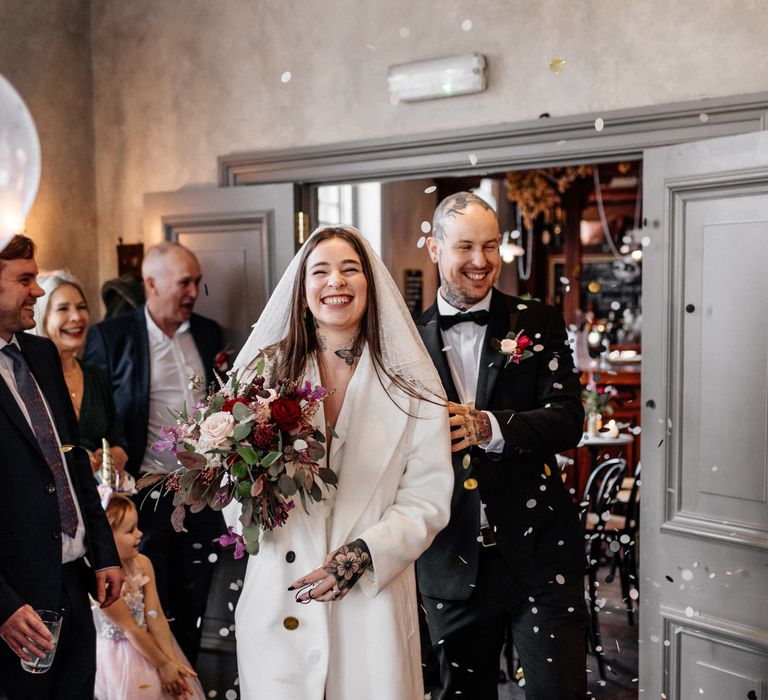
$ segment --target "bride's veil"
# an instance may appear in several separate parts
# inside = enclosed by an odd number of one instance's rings
[[[315,230],[304,245],[308,244],[312,237],[329,228],[342,229],[359,240],[370,260],[377,294],[381,349],[384,369],[391,375],[397,376],[426,397],[444,397],[444,392],[438,374],[411,318],[402,296],[389,272],[368,241],[353,227],[343,226],[323,227]],[[295,280],[304,248],[303,246],[292,260],[275,289],[234,364],[234,369],[245,367],[265,349],[280,341],[287,335]]]

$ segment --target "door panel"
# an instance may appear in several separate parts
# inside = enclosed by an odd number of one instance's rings
[[[644,158],[645,234],[643,296],[643,501],[641,510],[640,627],[640,686],[645,696],[678,700],[695,697],[764,698],[768,676],[768,609],[764,604],[768,585],[768,275],[768,133],[762,132],[647,151]]]

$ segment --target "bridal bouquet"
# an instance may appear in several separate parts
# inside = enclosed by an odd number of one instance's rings
[[[141,489],[163,480],[166,490],[174,492],[174,509],[171,520],[176,531],[182,531],[186,506],[196,513],[207,507],[220,511],[234,499],[242,504],[242,536],[231,530],[219,540],[223,545],[235,544],[235,558],[258,553],[260,533],[283,525],[294,505],[293,496],[298,493],[303,509],[307,510],[307,499],[315,502],[323,500],[321,485],[335,486],[338,478],[332,470],[320,465],[325,453],[325,435],[312,424],[311,419],[328,393],[324,387],[279,379],[270,387],[263,358],[257,365],[254,377],[248,382],[239,381],[237,372],[231,372],[229,381],[213,387],[206,399],[189,413],[185,410],[178,413],[176,424],[163,429],[155,448],[173,452],[181,466],[170,474],[154,474],[143,477],[136,485]],[[199,383],[200,379],[193,376],[192,383]]]

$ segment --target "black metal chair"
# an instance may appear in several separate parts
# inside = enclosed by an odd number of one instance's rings
[[[622,481],[626,471],[626,461],[622,458],[613,458],[605,461],[592,470],[586,485],[581,503],[581,522],[587,560],[587,576],[589,607],[589,641],[591,649],[596,655],[600,677],[605,679],[605,668],[598,616],[599,609],[597,592],[598,586],[597,575],[603,552],[603,545],[606,540],[606,527],[610,519]]]

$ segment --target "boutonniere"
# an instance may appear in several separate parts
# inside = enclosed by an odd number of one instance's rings
[[[494,349],[507,357],[504,367],[511,363],[517,364],[535,354],[528,348],[534,343],[528,336],[524,335],[524,329],[516,334],[510,331],[503,340],[492,339],[491,344]]]
[[[214,355],[214,369],[221,374],[228,372],[231,368],[231,351],[227,349],[223,349]]]

